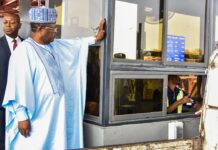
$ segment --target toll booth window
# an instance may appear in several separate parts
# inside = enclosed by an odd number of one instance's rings
[[[169,75],[168,78],[167,98],[167,113],[170,114],[179,114],[187,112],[193,112],[197,111],[201,108],[203,96],[202,89],[202,76],[186,75]]]
[[[86,102],[85,113],[90,115],[99,116],[99,104],[100,86],[100,46],[90,46],[89,50],[87,68],[87,83],[86,98]]]
[[[204,62],[204,58],[205,52],[204,53],[205,21],[205,12],[206,0],[193,0],[189,1],[173,0],[168,0],[168,14],[171,14],[168,16],[167,39],[167,61],[176,62],[184,62],[197,63]]]
[[[162,102],[163,92],[162,94],[163,84],[163,79],[115,79],[115,85],[114,96],[115,104],[114,115],[134,114],[139,113],[145,113],[162,111],[162,106],[163,106]]]
[[[162,25],[163,19],[163,1],[157,0],[134,0],[134,2],[115,0],[115,11],[114,30],[113,53],[113,59],[120,61],[125,59],[132,60],[156,61],[158,62],[161,61],[162,55],[162,39],[163,23]]]

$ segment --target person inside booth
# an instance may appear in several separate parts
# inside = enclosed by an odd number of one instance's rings
[[[179,76],[175,75],[169,75],[168,78],[168,85],[167,98],[167,113],[177,113],[179,114],[183,112],[183,105],[188,104],[186,103],[191,103],[191,99],[189,98],[188,94],[183,91],[179,86],[181,81]]]

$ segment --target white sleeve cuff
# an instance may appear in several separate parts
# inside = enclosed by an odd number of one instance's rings
[[[88,43],[88,45],[96,44],[95,43],[96,38],[93,36],[91,37],[87,37],[83,39]]]
[[[28,120],[28,116],[26,110],[26,108],[25,107],[21,107],[17,109],[16,112],[16,116],[19,122],[20,121]]]

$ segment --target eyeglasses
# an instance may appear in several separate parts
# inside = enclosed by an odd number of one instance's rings
[[[57,27],[51,27],[47,26],[43,28],[47,30],[47,31],[57,33]]]

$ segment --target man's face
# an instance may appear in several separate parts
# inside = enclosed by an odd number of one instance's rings
[[[57,28],[55,24],[50,24],[48,25],[47,25],[41,28],[42,40],[44,44],[48,44],[52,42],[53,42],[53,41],[55,37],[57,32]]]
[[[8,14],[4,16],[3,21],[3,30],[6,35],[12,38],[16,38],[18,34],[19,28],[20,30],[21,24],[19,19],[16,15]]]

